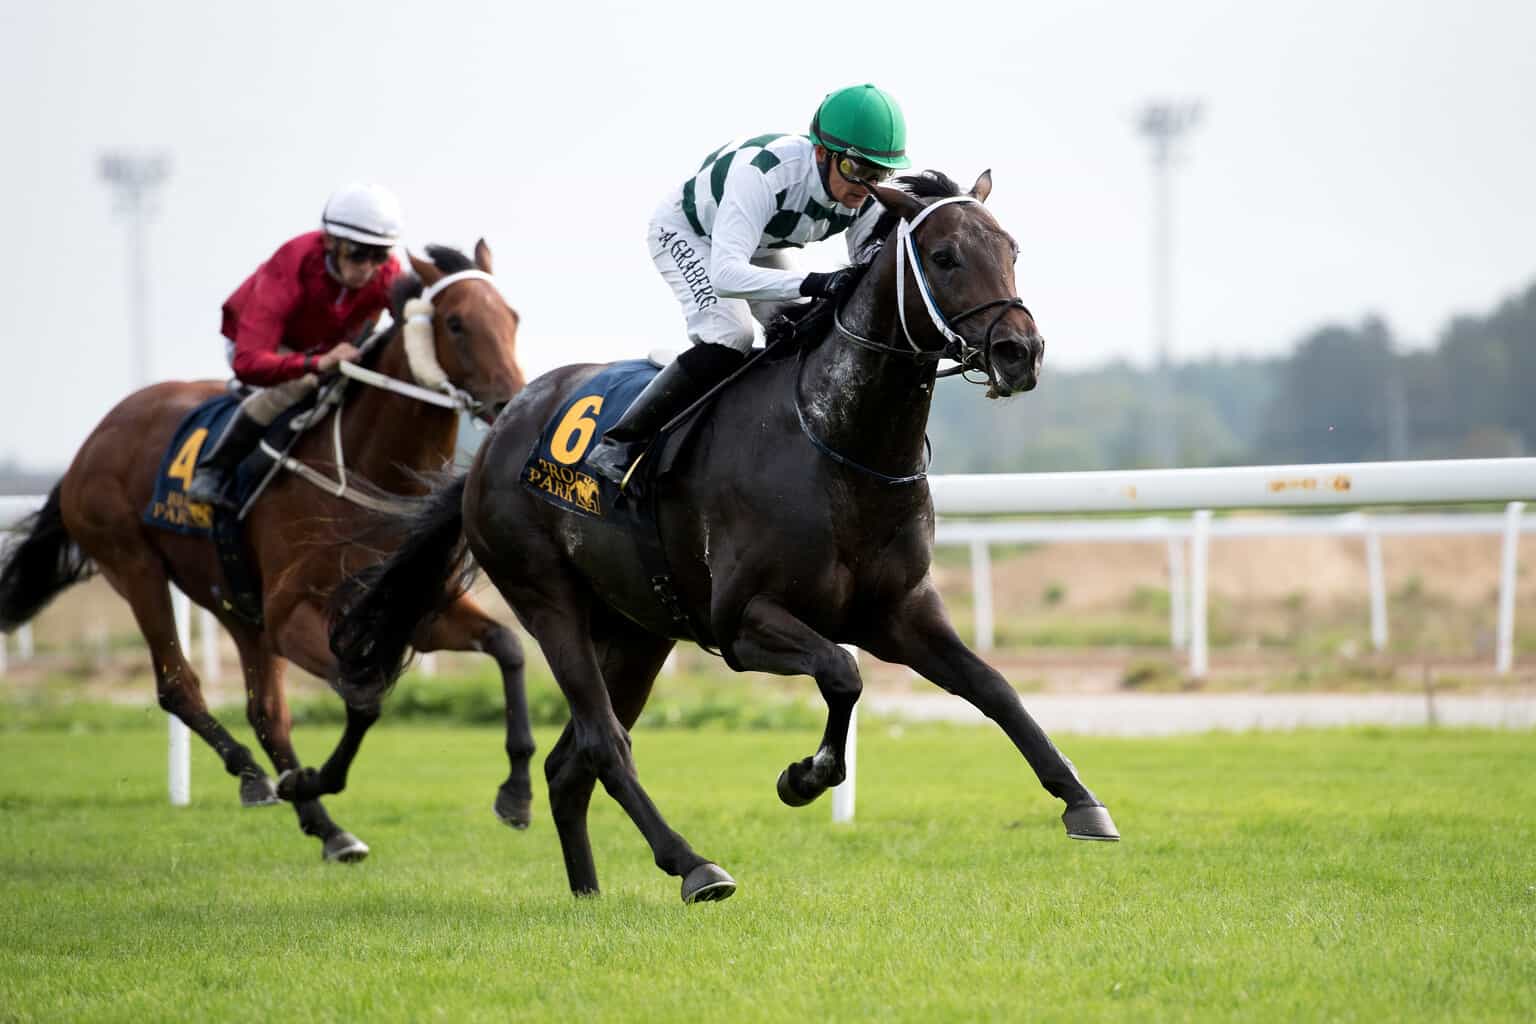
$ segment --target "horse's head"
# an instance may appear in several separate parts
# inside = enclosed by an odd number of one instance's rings
[[[894,261],[892,273],[899,275],[901,302],[897,312],[909,344],[924,351],[944,353],[967,369],[986,374],[991,398],[1034,389],[1042,369],[1045,343],[1030,312],[1016,296],[1014,266],[1019,246],[983,205],[992,188],[990,171],[983,172],[967,194],[943,174],[930,171],[899,179],[904,187],[877,186],[873,191],[896,223],[891,224],[881,258]]]
[[[481,417],[490,422],[526,382],[515,355],[519,318],[490,277],[492,270],[492,253],[483,238],[476,244],[473,263],[457,250],[441,246],[427,246],[428,260],[411,255],[410,260],[422,289],[405,301],[399,316],[405,323],[405,342],[412,375],[427,387],[442,388],[445,383],[471,396]]]

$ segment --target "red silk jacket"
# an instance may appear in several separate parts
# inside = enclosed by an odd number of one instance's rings
[[[307,373],[306,357],[324,353],[342,342],[355,340],[364,327],[389,307],[389,291],[402,270],[393,255],[360,290],[346,288],[327,272],[322,231],[314,231],[299,236],[284,244],[235,290],[223,306],[222,333],[234,343],[233,370],[238,379],[257,386],[269,386],[295,379]],[[292,351],[280,354],[279,345]]]

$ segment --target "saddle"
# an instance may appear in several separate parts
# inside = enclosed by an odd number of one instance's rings
[[[149,526],[185,536],[213,540],[224,572],[223,584],[215,588],[215,595],[224,609],[250,625],[262,624],[260,579],[246,544],[241,524],[276,469],[275,461],[260,446],[242,463],[236,472],[233,497],[242,511],[237,515],[217,515],[212,507],[188,502],[186,496],[202,448],[218,438],[248,393],[247,389],[231,387],[226,393],[209,399],[192,409],[177,426],[157,472],[151,498],[141,518]],[[303,401],[277,418],[268,429],[266,439],[281,439],[286,448],[315,420],[320,407],[315,400]]]

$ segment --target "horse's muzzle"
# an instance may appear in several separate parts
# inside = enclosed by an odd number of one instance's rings
[[[1044,339],[1037,334],[1031,337],[1020,335],[1009,335],[994,340],[991,351],[991,360],[998,393],[1004,395],[1030,391],[1036,387],[1043,367]]]

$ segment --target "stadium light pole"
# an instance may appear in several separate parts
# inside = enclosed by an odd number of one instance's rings
[[[134,368],[134,388],[146,387],[152,380],[151,347],[148,294],[149,288],[146,239],[148,223],[155,211],[155,192],[169,176],[170,162],[163,153],[142,154],[116,151],[103,153],[98,164],[100,175],[115,191],[118,213],[125,217],[129,231],[129,299]],[[185,724],[168,712],[168,791],[172,806],[187,806],[190,801],[190,732]],[[179,644],[188,645],[191,638],[191,604],[184,594],[173,588],[173,608]]]
[[[99,162],[100,176],[113,188],[117,201],[117,210],[127,221],[129,232],[129,301],[134,360],[135,388],[150,384],[152,371],[149,322],[147,249],[146,238],[148,224],[155,211],[154,199],[157,190],[169,176],[170,162],[164,154],[137,154],[118,151],[103,154]]]
[[[1158,360],[1154,431],[1157,465],[1173,468],[1179,464],[1175,392],[1171,352],[1173,329],[1172,238],[1172,195],[1170,170],[1177,158],[1177,143],[1201,118],[1201,106],[1198,102],[1180,103],[1158,101],[1144,107],[1138,122],[1138,129],[1151,143],[1154,183],[1153,266],[1153,341]]]

